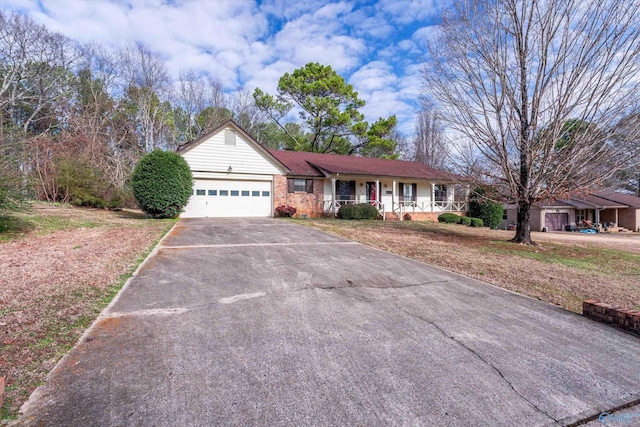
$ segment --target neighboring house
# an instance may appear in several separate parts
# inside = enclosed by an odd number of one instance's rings
[[[194,191],[181,217],[272,217],[276,207],[282,205],[296,207],[298,216],[318,217],[334,215],[343,203],[369,203],[377,207],[385,219],[400,218],[408,213],[414,219],[436,219],[441,212],[452,212],[462,215],[466,210],[466,193],[457,201],[456,176],[430,168],[417,162],[265,149],[233,121],[229,121],[211,132],[178,148],[177,152],[183,156],[191,168],[194,178]]]
[[[640,198],[628,194],[611,191],[603,191],[592,195],[578,196],[560,200],[538,202],[531,207],[531,231],[563,231],[570,227],[579,226],[585,224],[604,224],[623,228],[634,231],[640,231]],[[504,228],[517,222],[517,205],[505,205],[505,217],[503,221]]]

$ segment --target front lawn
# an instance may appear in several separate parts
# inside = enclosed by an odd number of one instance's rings
[[[2,410],[2,420],[15,418],[19,408],[38,385],[42,384],[48,373],[62,356],[74,345],[84,331],[111,300],[156,243],[176,221],[174,220],[150,220],[138,211],[113,212],[101,210],[39,204],[28,211],[0,216],[0,323],[0,377],[6,377],[7,383]]]
[[[533,238],[540,244],[536,247],[513,244],[507,241],[514,236],[512,231],[480,229],[458,225],[410,221],[397,222],[382,221],[297,220],[298,223],[314,227],[357,242],[434,265],[563,307],[581,314],[582,301],[592,299],[640,310],[640,241],[635,238],[609,238],[599,235],[594,237],[568,234],[538,233]]]

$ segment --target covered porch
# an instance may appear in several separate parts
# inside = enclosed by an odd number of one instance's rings
[[[396,219],[403,220],[407,214],[413,219],[431,219],[435,220],[440,213],[448,212],[464,214],[467,210],[468,189],[451,182],[447,182],[431,180],[419,180],[403,178],[392,178],[372,176],[362,176],[336,174],[324,179],[324,211],[326,216],[336,216],[340,206],[347,204],[368,203],[377,208],[383,219]]]

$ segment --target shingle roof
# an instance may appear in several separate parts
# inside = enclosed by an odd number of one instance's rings
[[[587,195],[585,196],[571,198],[573,199],[568,202],[572,204],[572,201],[584,202],[595,207],[600,208],[624,208],[629,206],[609,200],[593,195]]]
[[[612,191],[606,191],[604,192],[597,193],[597,196],[603,199],[605,199],[632,207],[639,208],[640,206],[640,197],[629,194]]]
[[[269,150],[270,153],[290,170],[292,175],[311,176],[323,177],[329,174],[361,175],[440,180],[448,181],[459,180],[461,177],[442,171],[436,170],[418,162],[349,156],[342,155],[278,150]]]

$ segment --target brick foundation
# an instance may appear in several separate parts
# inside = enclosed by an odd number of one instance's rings
[[[324,197],[323,192],[324,183],[322,179],[314,179],[313,188],[313,193],[300,192],[288,193],[287,182],[287,177],[282,175],[274,175],[274,211],[277,206],[284,205],[295,207],[297,211],[295,217],[300,218],[304,213],[310,218],[315,218],[324,216]]]
[[[591,319],[609,324],[613,326],[627,330],[640,335],[640,311],[627,309],[600,302],[593,300],[588,300],[583,302],[583,315]]]
[[[442,212],[408,212],[403,212],[403,218],[408,219],[405,215],[410,215],[410,220],[417,221],[431,221],[438,222],[438,216],[442,214]],[[460,216],[464,216],[467,212],[446,212],[451,213]]]

